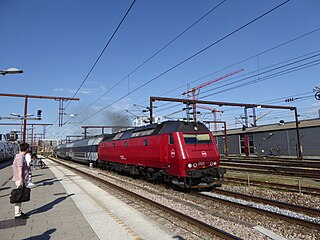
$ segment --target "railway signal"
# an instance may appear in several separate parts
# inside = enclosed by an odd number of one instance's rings
[[[42,110],[37,110],[37,119],[40,120],[41,120],[41,118]]]

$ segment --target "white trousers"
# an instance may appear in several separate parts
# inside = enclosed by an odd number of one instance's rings
[[[15,203],[15,217],[17,217],[21,216],[22,210],[22,203]],[[20,181],[15,181],[16,186],[18,189]]]

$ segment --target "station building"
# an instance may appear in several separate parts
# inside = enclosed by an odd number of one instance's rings
[[[244,144],[245,134],[247,134],[249,141],[249,150],[250,156],[264,157],[268,156],[277,157],[285,157],[296,158],[298,154],[297,149],[297,139],[296,122],[287,122],[289,123],[274,124],[252,127],[244,129],[243,128],[227,130],[227,143],[229,156],[245,156],[245,142]],[[300,141],[302,148],[302,154],[305,159],[320,159],[320,119],[315,119],[311,120],[300,121],[299,124]],[[220,154],[225,155],[225,136],[223,131],[216,132],[213,132]]]

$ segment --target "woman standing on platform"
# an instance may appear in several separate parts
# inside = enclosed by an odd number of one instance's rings
[[[26,160],[25,159],[25,155],[27,152],[29,148],[29,144],[27,143],[24,143],[20,144],[20,152],[17,154],[15,156],[12,167],[13,167],[13,176],[12,181],[14,181],[17,188],[19,188],[27,185],[29,176],[29,172]],[[28,218],[28,216],[22,212],[22,203],[15,203],[15,219],[24,219]]]

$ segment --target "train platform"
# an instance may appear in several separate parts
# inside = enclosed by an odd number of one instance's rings
[[[142,239],[174,239],[171,235],[137,211],[100,188],[67,169],[45,158],[47,168],[33,170],[33,176],[32,181],[36,184],[31,189],[31,201],[22,204],[22,211],[30,217],[25,220],[14,220],[14,204],[10,204],[9,199],[10,192],[15,186],[11,180],[12,176],[12,171],[11,162],[0,163],[0,239],[40,239],[62,239],[66,240],[70,239],[131,239],[135,240]]]

